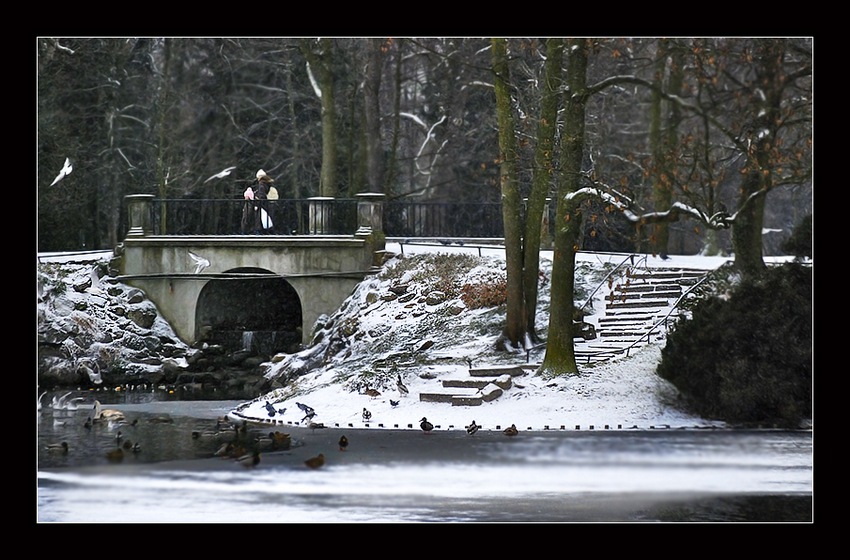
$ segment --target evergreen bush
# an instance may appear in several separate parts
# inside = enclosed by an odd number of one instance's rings
[[[782,250],[787,254],[793,255],[799,258],[805,257],[812,258],[813,231],[812,230],[812,215],[806,215],[794,229],[789,238],[782,244]]]
[[[740,425],[772,425],[794,429],[812,414],[812,272],[810,267],[790,263],[782,266],[770,267],[757,280],[743,280],[726,296],[703,299],[694,307],[691,318],[680,322],[668,338],[657,373],[675,385],[686,399],[689,408],[701,416]]]

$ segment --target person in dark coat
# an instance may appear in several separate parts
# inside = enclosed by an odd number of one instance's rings
[[[257,185],[255,191],[255,199],[257,210],[258,233],[271,233],[274,225],[271,218],[268,201],[270,188],[274,182],[272,178],[266,174],[264,170],[260,169],[257,173]]]
[[[255,186],[250,186],[244,191],[243,196],[245,200],[243,207],[241,222],[241,233],[245,235],[259,232],[259,211],[256,202]]]

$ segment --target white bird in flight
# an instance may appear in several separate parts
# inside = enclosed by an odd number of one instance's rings
[[[237,167],[233,166],[227,168],[216,174],[211,176],[203,182],[206,183],[214,179],[220,179],[225,177],[229,175]]]
[[[59,173],[53,181],[50,186],[52,186],[59,182],[73,171],[73,167],[71,163],[69,158],[66,157],[63,168],[61,169]]]
[[[188,253],[191,259],[195,262],[196,266],[194,273],[198,274],[208,267],[210,266],[210,261],[205,258],[193,253],[194,252],[189,251]]]

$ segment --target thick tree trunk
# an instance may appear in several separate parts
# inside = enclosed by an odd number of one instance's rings
[[[769,39],[756,41],[759,64],[756,68],[757,82],[752,91],[752,103],[760,108],[755,119],[749,128],[747,159],[739,199],[739,209],[733,229],[733,246],[735,254],[735,265],[744,275],[753,276],[761,273],[766,266],[763,259],[762,241],[765,201],[767,195],[773,187],[772,178],[776,161],[772,152],[776,147],[783,91],[782,62],[784,55],[784,42]]]
[[[500,182],[505,241],[507,286],[507,303],[505,326],[496,346],[503,349],[517,349],[525,346],[525,316],[523,282],[523,277],[521,204],[516,166],[516,143],[514,121],[512,109],[509,72],[507,62],[506,39],[495,38],[491,40],[497,116],[499,128]]]
[[[762,248],[762,231],[764,215],[765,196],[760,196],[755,200],[751,201],[739,210],[732,232],[732,240],[736,267],[746,276],[755,276],[762,272],[765,267]],[[741,201],[746,200],[747,196],[759,190],[761,181],[759,173],[751,173],[743,182],[741,196]]]
[[[650,126],[650,140],[655,170],[653,189],[653,199],[655,211],[662,211],[670,208],[673,200],[673,177],[675,173],[676,155],[674,151],[677,142],[678,128],[681,118],[681,110],[678,104],[663,101],[659,90],[653,90]],[[661,39],[657,53],[655,82],[658,88],[675,95],[680,95],[684,80],[681,48],[667,40]],[[669,253],[669,223],[665,221],[654,223],[651,243],[654,254],[665,255]],[[664,107],[669,105],[669,111],[665,117]]]
[[[571,195],[579,189],[582,166],[587,96],[587,69],[589,44],[587,39],[569,39],[568,44],[569,62],[567,76],[567,99],[564,125],[561,139],[562,161],[558,184],[558,201],[555,222],[555,245],[552,272],[550,315],[546,353],[541,368],[543,375],[566,375],[578,373],[575,356],[573,323],[575,259],[578,235],[581,228],[581,215],[578,201],[572,200]]]
[[[401,91],[402,76],[401,72],[402,66],[402,54],[404,39],[397,39],[396,44],[395,73],[393,110],[392,115],[392,135],[390,143],[390,147],[386,165],[386,177],[384,180],[384,192],[388,194],[394,194],[395,188],[396,178],[398,174],[397,167],[399,138],[400,132],[400,120],[402,89]]]
[[[524,276],[523,281],[526,331],[530,340],[536,344],[539,340],[536,331],[536,311],[538,295],[538,285],[542,214],[546,204],[546,200],[554,170],[554,142],[562,81],[561,77],[564,42],[562,38],[551,38],[547,40],[540,114],[538,125],[532,186],[527,205],[524,244]]]
[[[363,89],[364,99],[366,163],[366,171],[367,189],[371,192],[384,192],[384,172],[383,143],[381,133],[380,91],[383,61],[384,57],[383,51],[384,45],[384,39],[369,39],[367,49],[367,63]]]
[[[302,50],[318,82],[321,93],[322,157],[319,191],[320,196],[335,197],[337,193],[337,156],[336,115],[334,89],[334,77],[330,69],[332,64],[332,44],[331,39],[323,38],[319,40],[320,54],[315,53],[306,40],[301,43]]]

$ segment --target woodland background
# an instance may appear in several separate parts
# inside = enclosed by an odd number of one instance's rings
[[[108,249],[121,242],[125,194],[151,193],[160,198],[237,199],[260,167],[275,178],[281,197],[298,199],[314,196],[349,197],[361,192],[384,192],[390,200],[500,202],[500,147],[490,38],[178,38],[156,37],[113,38],[41,37],[37,39],[38,251]],[[647,213],[655,208],[654,193],[660,181],[705,209],[734,208],[740,191],[741,153],[714,135],[721,125],[742,141],[754,125],[751,77],[760,70],[759,52],[780,43],[786,63],[810,69],[801,91],[783,92],[795,105],[782,126],[795,131],[786,140],[785,168],[795,167],[792,179],[766,196],[763,241],[765,253],[775,255],[796,224],[812,211],[811,156],[811,38],[609,38],[595,40],[586,72],[591,83],[629,75],[658,85],[704,110],[699,113],[682,112],[670,104],[662,107],[651,89],[622,82],[595,92],[588,102],[582,167],[589,181],[600,181]],[[511,38],[507,40],[520,191],[527,194],[536,171],[535,154],[544,88],[545,39]],[[633,251],[653,245],[653,233],[619,218],[609,205],[599,201],[586,203],[581,249]],[[671,223],[667,252],[696,253],[708,245],[719,251],[731,251],[727,230],[714,232],[686,220]],[[660,164],[658,144],[651,136],[665,130],[665,171]],[[74,172],[50,187],[67,156]],[[207,180],[227,167],[235,167],[228,176]],[[557,134],[550,164],[557,165]],[[662,126],[653,125],[660,109]]]

